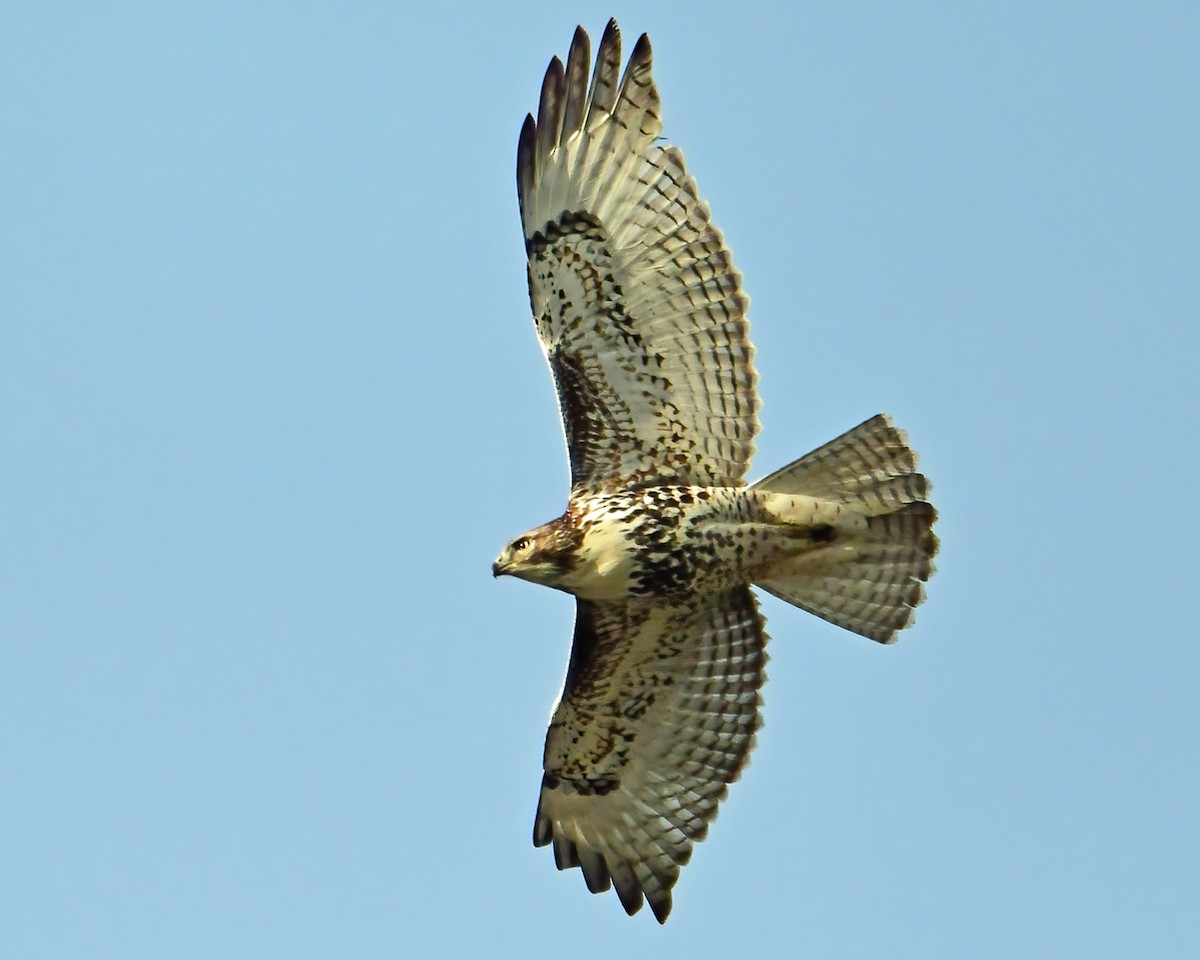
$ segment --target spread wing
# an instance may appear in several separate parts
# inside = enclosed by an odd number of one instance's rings
[[[534,845],[552,844],[558,869],[579,866],[592,893],[615,887],[626,912],[633,915],[646,899],[659,922],[664,922],[671,908],[671,890],[696,841],[703,839],[730,782],[737,778],[754,743],[766,659],[764,626],[749,586],[684,606],[657,604],[600,603],[578,600],[574,643],[563,693],[547,734],[543,781],[534,828]]]
[[[537,118],[527,117],[519,139],[517,173],[519,199],[528,256],[530,297],[537,330],[557,387],[575,492],[602,492],[664,482],[733,486],[743,482],[758,430],[756,381],[740,276],[678,149],[660,144],[659,97],[651,75],[652,53],[645,34],[638,40],[622,78],[620,36],[614,20],[603,34],[589,86],[590,43],[582,27],[576,31],[566,67],[555,57],[545,75]]]

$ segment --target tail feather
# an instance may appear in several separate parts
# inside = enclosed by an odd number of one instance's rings
[[[914,608],[924,600],[923,584],[932,575],[939,542],[932,529],[938,513],[926,499],[931,485],[916,469],[917,459],[904,434],[881,414],[753,485],[767,492],[815,497],[850,506],[867,520],[865,530],[841,531],[821,546],[775,567],[768,578],[757,581],[757,585],[783,600],[853,632],[885,644],[893,641],[897,632],[912,623]]]
[[[917,456],[908,445],[905,433],[894,426],[886,415],[879,414],[756,483],[756,487],[773,492],[808,495],[843,502],[857,501],[887,507],[923,499],[928,494],[929,484],[916,470]]]

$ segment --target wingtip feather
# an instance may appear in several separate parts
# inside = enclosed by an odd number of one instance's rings
[[[673,904],[671,891],[647,893],[647,900],[654,916],[659,924],[665,924],[671,912]]]
[[[539,103],[537,122],[537,152],[540,157],[547,158],[558,143],[561,135],[564,101],[565,71],[563,62],[555,55],[551,60],[544,76]]]
[[[621,63],[621,33],[614,17],[607,23],[598,48],[592,76],[589,114],[611,112],[615,104],[618,87],[618,79]]]
[[[566,145],[570,138],[580,131],[587,114],[588,104],[588,69],[591,60],[590,39],[583,27],[579,25],[575,32],[568,56],[565,76],[566,98],[559,141],[560,146]]]
[[[536,185],[537,168],[536,159],[536,122],[532,114],[527,114],[519,135],[517,154],[517,181],[519,205],[522,221],[525,217],[528,203],[532,196]]]

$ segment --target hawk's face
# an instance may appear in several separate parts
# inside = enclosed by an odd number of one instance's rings
[[[558,587],[564,574],[572,567],[573,543],[562,535],[560,519],[537,528],[511,541],[504,549],[493,565],[493,577],[510,575],[546,586]]]

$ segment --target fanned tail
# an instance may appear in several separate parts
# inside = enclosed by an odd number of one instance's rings
[[[853,514],[865,519],[865,530],[823,532],[821,548],[801,554],[791,565],[786,562],[773,569],[770,577],[756,584],[781,599],[858,634],[883,643],[894,642],[895,634],[912,622],[914,608],[924,600],[923,584],[932,575],[939,542],[932,529],[938,513],[927,500],[931,484],[917,470],[917,459],[904,434],[884,415],[878,415],[811,453],[754,484],[754,488],[770,493],[806,496],[847,506]]]

